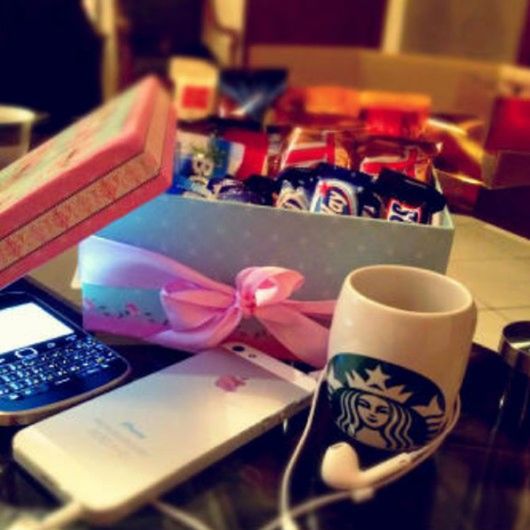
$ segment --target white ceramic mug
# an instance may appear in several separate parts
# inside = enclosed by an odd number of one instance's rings
[[[329,338],[327,385],[334,418],[339,428],[357,441],[380,449],[401,450],[423,445],[433,439],[444,427],[451,418],[467,364],[476,321],[476,309],[471,294],[463,285],[444,275],[423,269],[394,265],[376,265],[358,269],[349,274],[345,280],[337,302]]]

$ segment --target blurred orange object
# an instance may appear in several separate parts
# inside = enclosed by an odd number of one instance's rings
[[[481,189],[485,187],[483,180],[483,168],[485,153],[482,144],[485,128],[484,121],[468,115],[453,115],[445,114],[433,116],[428,120],[427,129],[427,134],[441,145],[441,151],[434,161],[435,174],[452,211],[463,213],[470,213],[474,210]]]
[[[360,90],[339,86],[318,85],[305,87],[289,88],[275,107],[274,121],[282,123],[287,122],[318,127],[335,127],[345,129],[364,129],[374,134],[412,138],[417,138],[423,133],[431,108],[431,97],[425,94]]]
[[[435,160],[435,164],[437,168],[447,173],[463,175],[473,180],[482,181],[483,163],[485,153],[481,140],[484,135],[484,122],[468,115],[452,115],[446,114],[433,116],[428,121],[426,131],[429,137],[440,143],[442,147],[441,151]]]
[[[312,86],[310,87],[291,87],[280,97],[275,106],[271,122],[276,123],[286,123],[305,126],[310,126],[314,128],[327,128],[356,129],[361,127],[358,120],[359,108],[359,91],[336,86]]]
[[[305,89],[305,112],[312,114],[327,114],[347,116],[355,118],[358,117],[360,110],[360,92],[354,89],[338,86],[312,86]]]
[[[425,94],[370,91],[366,90],[360,92],[360,118],[365,124],[369,132],[377,134],[413,138],[419,137],[424,130],[431,108],[431,97]]]

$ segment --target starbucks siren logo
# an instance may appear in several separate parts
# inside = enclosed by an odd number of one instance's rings
[[[408,449],[425,444],[440,432],[445,422],[445,400],[439,389],[433,382],[417,373],[393,364],[357,354],[341,353],[333,357],[330,362],[327,375],[328,392],[335,420],[339,428],[356,440],[368,445],[390,450]]]

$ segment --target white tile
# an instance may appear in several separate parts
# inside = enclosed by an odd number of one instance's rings
[[[508,308],[499,310],[498,313],[505,319],[509,322],[521,321],[525,320],[526,321],[530,321],[530,305],[526,307],[512,308]]]
[[[498,312],[490,310],[480,310],[478,312],[477,325],[474,337],[474,342],[497,352],[499,344],[502,330],[507,321]]]
[[[466,275],[467,269],[465,269],[462,273],[461,268],[462,261],[453,261],[449,263],[446,273],[448,276],[459,281],[466,287],[469,289],[474,299],[476,305],[478,309],[487,309],[487,306],[484,302],[480,297],[480,293],[477,293],[468,283]]]
[[[530,241],[519,237],[484,223],[461,224],[457,224],[455,232],[450,260],[502,259],[527,257],[530,258]]]
[[[468,287],[473,294],[482,304],[491,309],[522,307],[530,305],[530,258],[526,259],[506,259],[471,261],[463,261],[451,264],[450,275]]]
[[[466,215],[456,214],[451,213],[451,218],[456,227],[462,226],[465,225],[470,225],[478,223],[480,223],[481,222],[472,217]]]
[[[511,240],[518,243],[522,243],[524,245],[530,245],[530,241],[529,239],[514,233],[508,231],[501,228],[497,226],[486,223],[482,223],[484,227],[491,233],[497,236],[502,238]]]

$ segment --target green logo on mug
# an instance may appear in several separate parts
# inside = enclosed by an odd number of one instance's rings
[[[335,420],[339,428],[359,442],[372,446],[390,450],[407,449],[425,444],[439,433],[444,426],[446,405],[443,395],[433,382],[419,374],[394,364],[361,355],[348,353],[339,353],[330,360],[327,375],[328,392]]]

